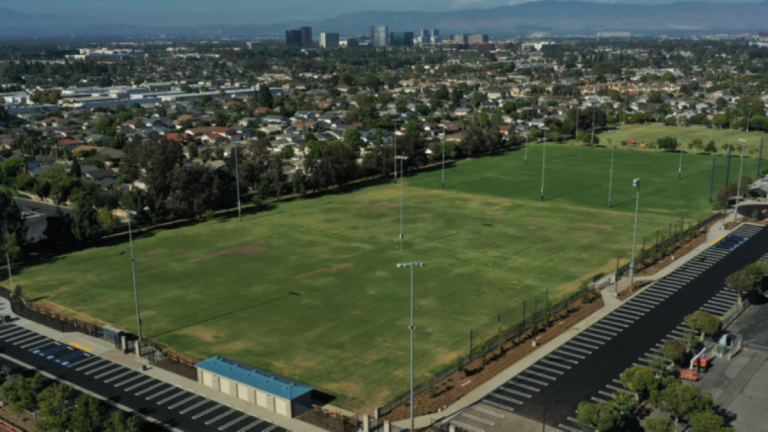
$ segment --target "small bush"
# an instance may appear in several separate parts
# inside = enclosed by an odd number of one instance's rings
[[[206,220],[209,221],[213,220],[215,218],[215,214],[213,210],[207,210],[203,215]]]

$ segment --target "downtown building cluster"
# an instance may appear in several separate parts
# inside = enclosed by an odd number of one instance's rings
[[[341,38],[339,33],[324,32],[320,34],[319,43],[319,48],[332,48],[350,46],[366,45],[375,47],[427,45],[436,45],[441,44],[450,48],[469,48],[477,50],[490,50],[495,47],[489,43],[489,35],[481,34],[457,34],[445,39],[441,38],[439,29],[435,28],[428,29],[424,28],[417,34],[410,31],[403,31],[391,32],[387,25],[371,26],[370,34],[351,38]],[[312,37],[312,27],[301,27],[297,30],[286,30],[286,45],[295,46],[305,48],[311,48],[316,46]]]

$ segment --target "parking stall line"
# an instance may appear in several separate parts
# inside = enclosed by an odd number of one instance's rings
[[[730,308],[736,302],[731,301],[728,301],[716,298],[714,298],[707,303],[710,303],[715,304],[723,306],[727,306]]]
[[[639,359],[638,357],[638,360],[646,363],[650,363],[648,359],[644,357],[640,357]]]
[[[628,328],[628,325],[620,323],[609,322],[605,322],[606,320],[604,317],[602,320],[593,324],[593,326],[596,326],[607,329],[620,332],[624,330],[624,328]]]
[[[679,341],[680,337],[677,335],[672,334],[668,334],[666,338],[669,339],[678,339]]]
[[[601,335],[594,333],[590,333],[592,332],[588,330],[581,333],[584,335],[591,337],[603,339],[603,340],[608,341],[612,340],[612,338],[607,336]]]
[[[592,351],[586,350],[582,348],[580,348],[574,347],[569,345],[574,342],[570,341],[569,342],[563,345],[562,348],[569,349],[573,351],[584,353],[589,355],[592,354]]]
[[[1,332],[0,333],[0,339],[3,339],[13,334],[23,331],[27,331],[27,329],[23,327],[13,327],[13,328],[5,330]]]
[[[605,400],[595,397],[591,397],[591,400],[593,400],[597,402],[607,402],[607,400]]]
[[[571,369],[571,367],[566,365],[565,365],[555,362],[550,361],[545,359],[540,359],[539,362],[548,364],[562,368],[569,370]]]
[[[573,339],[567,343],[572,344],[588,348],[595,350],[599,349],[599,346],[590,345],[585,343],[575,341]]]
[[[66,366],[69,367],[67,368],[86,362],[95,358],[97,358],[97,357],[86,354],[85,354],[83,359],[73,362]]]
[[[670,332],[673,334],[679,335],[683,335],[684,332],[679,330],[674,330]]]
[[[153,378],[149,378],[149,379],[133,385],[125,389],[126,391],[130,391],[143,386],[150,383],[154,381],[157,381]],[[166,384],[163,382],[159,382],[159,383],[137,393],[135,395],[139,396],[140,395],[164,384]]]
[[[100,359],[96,362],[93,362],[75,369],[77,371],[82,371],[96,366],[97,365],[101,365],[105,362],[107,362],[106,360],[102,358],[94,357]]]
[[[245,432],[253,428],[264,421],[263,419],[258,419],[257,421],[242,428],[237,431],[238,432]]]
[[[503,391],[527,398],[531,398],[531,395],[503,386],[499,387],[499,389]]]
[[[717,311],[707,307],[702,306],[700,309],[711,313],[716,315],[717,316],[721,313]]]
[[[553,353],[551,353],[545,358],[551,358],[556,360],[570,363],[576,365],[580,362],[574,360],[564,357],[559,356]]]
[[[204,424],[209,425],[237,411],[236,409],[230,409],[230,410],[209,420]]]
[[[650,292],[645,292],[638,296],[639,297],[648,297],[654,300],[662,301],[666,300],[668,296],[657,294]]]
[[[115,364],[109,361],[105,361],[106,363],[94,369],[88,370],[90,371],[85,372],[86,375],[90,375],[101,370],[111,367],[115,366]]]
[[[13,342],[13,346],[18,344],[27,342],[35,339],[39,339],[41,335],[37,334],[35,334],[27,333],[27,334],[9,339],[5,341],[8,342]]]
[[[29,343],[33,344],[46,338],[46,336],[40,335],[39,334],[23,340],[20,340],[13,343],[13,345],[19,345],[23,343]]]
[[[711,307],[715,309],[721,309],[725,312],[729,311],[731,309],[732,305],[731,306],[720,304],[714,303],[710,301],[705,304],[706,306]]]
[[[591,336],[593,335],[585,335],[581,334],[573,338],[575,339],[582,340],[587,342],[591,344],[597,344],[601,346],[605,344],[605,342],[601,340],[596,340]],[[596,349],[600,347],[595,347],[595,349]]]
[[[648,289],[650,291],[663,291],[670,294],[670,295],[675,293],[677,292],[679,287],[674,287],[664,283],[658,283],[660,284],[655,284],[650,286]]]
[[[171,385],[170,387],[159,392],[151,395],[146,398],[147,400],[151,400],[158,397],[163,394],[173,390],[177,389],[177,387]]]
[[[168,406],[168,409],[174,409],[182,405],[199,396],[195,394],[193,394],[187,398],[172,405]]]
[[[464,410],[460,415],[482,423],[487,424],[491,426],[495,425],[495,423],[489,420],[484,419],[467,413]]]
[[[277,425],[274,425],[269,427],[263,431],[261,432],[270,432],[278,427]],[[480,430],[480,432],[485,432],[481,430]]]
[[[582,429],[577,429],[567,426],[568,425],[559,424],[558,427],[559,428],[569,432],[582,432]]]
[[[521,375],[519,375],[515,378],[521,379],[526,381],[535,383],[540,385],[547,386],[549,384],[535,379],[526,377]]]
[[[140,373],[135,376],[123,381],[116,383],[114,386],[119,388],[120,387],[126,384],[141,378],[146,377],[146,375],[140,374]]]
[[[645,314],[634,311],[617,309],[611,314],[613,314],[630,318],[637,319],[645,315]]]
[[[531,391],[540,392],[540,389],[520,383],[515,382],[511,380],[507,382],[509,383],[508,384],[514,385],[521,388],[524,388]]]
[[[109,383],[129,374],[134,372],[136,371],[130,370],[127,371],[114,377],[113,377],[103,381],[106,383]]]
[[[582,359],[582,360],[586,358],[587,357],[583,356],[568,352],[561,349],[559,349],[554,352],[557,352],[561,354],[570,356],[576,358]]]
[[[35,346],[40,346],[40,344],[49,343],[50,343],[54,342],[45,336],[44,338],[37,341],[31,342],[24,345],[21,345],[20,348],[25,349]],[[45,341],[50,340],[50,342]]]
[[[110,375],[125,369],[124,367],[120,366],[119,366],[115,368],[107,371],[95,376],[94,378],[97,379]]]
[[[612,336],[614,337],[618,335],[618,332],[616,333],[611,332],[599,329],[596,329],[591,327],[587,330],[585,331],[595,332]]]
[[[191,406],[184,409],[185,410],[180,411],[180,414],[186,414],[186,413],[203,405],[210,402],[212,403],[214,402],[208,399],[205,399]]]
[[[158,405],[164,404],[164,403],[176,398],[185,394],[189,394],[187,391],[183,390],[182,391],[167,397],[157,402]]]
[[[602,391],[598,391],[599,394],[606,396],[610,398],[614,398],[614,394],[604,391],[600,390]]]
[[[538,377],[550,380],[550,381],[554,381],[558,378],[548,375],[539,372],[533,371],[529,369],[527,369],[520,373],[525,373]]]
[[[195,420],[206,415],[215,410],[224,407],[224,405],[217,404],[217,405],[206,410],[192,417]]]
[[[552,369],[548,367],[539,365],[537,364],[531,365],[531,367],[533,367],[537,369],[552,373],[557,373],[555,374],[563,375],[564,373],[563,371],[555,370]]]
[[[610,314],[612,315],[608,315],[603,319],[608,319],[617,321],[622,322],[628,324],[632,324],[636,321],[630,319],[618,317],[619,316],[613,316],[616,314]]]
[[[490,406],[509,412],[514,412],[514,409],[511,407],[505,406],[501,404],[499,404],[488,399],[483,399],[481,402]]]
[[[461,429],[465,429],[470,431],[473,432],[486,432],[482,429],[480,429],[455,420],[452,420],[451,423],[456,425],[460,427]],[[263,431],[261,432],[267,432],[265,431],[267,430]]]
[[[518,400],[501,395],[496,394],[498,393],[493,392],[492,394],[491,392],[491,396],[496,398],[520,405],[524,404],[523,403],[523,402]]]
[[[625,304],[619,309],[624,308],[641,312],[645,313],[649,312],[652,308],[645,307],[640,307],[639,305],[629,304]]]
[[[637,297],[632,300],[631,300],[630,304],[633,300],[633,302],[637,302],[649,305],[649,306],[654,307],[660,303],[661,302],[656,301],[646,300],[647,299],[637,298]]]
[[[470,408],[477,411],[482,412],[495,417],[500,418],[505,418],[505,416],[501,414],[496,413],[490,410],[489,410],[475,406],[471,406]]]
[[[245,414],[240,417],[239,417],[234,420],[229,422],[222,426],[218,428],[218,430],[222,431],[235,424],[251,416],[249,414]]]
[[[633,392],[624,388],[620,388],[616,386],[610,385],[606,385],[606,387],[612,390],[622,392],[628,394],[634,394]]]

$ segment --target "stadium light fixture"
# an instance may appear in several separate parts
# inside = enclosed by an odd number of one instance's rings
[[[421,262],[412,262],[408,263],[398,263],[397,268],[410,268],[411,272],[411,296],[410,319],[410,327],[409,325],[410,333],[410,416],[411,426],[410,430],[414,432],[414,408],[415,404],[414,393],[414,334],[415,330],[414,321],[414,274],[413,269],[417,267],[425,267],[425,264]]]
[[[634,284],[634,277],[635,261],[636,249],[637,235],[638,217],[639,203],[641,178],[637,178],[633,180],[633,185],[637,190],[636,205],[634,225],[633,242],[632,257],[630,269],[630,292],[632,292]]]

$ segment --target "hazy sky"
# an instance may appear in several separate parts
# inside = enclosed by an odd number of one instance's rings
[[[315,20],[337,16],[345,13],[376,10],[389,11],[441,11],[471,8],[486,8],[520,3],[528,0],[307,0],[103,0],[0,0],[0,7],[32,14],[53,14],[100,20],[111,23],[126,23],[139,25],[190,26],[205,24],[222,24],[273,23],[300,20]],[[667,3],[675,0],[592,0],[600,2],[642,3],[646,4]],[[743,2],[738,0],[710,0],[710,2]]]

